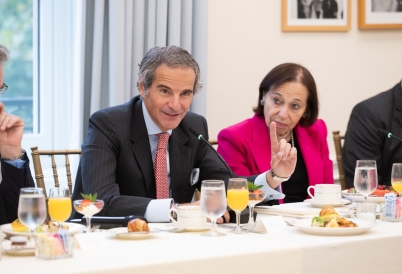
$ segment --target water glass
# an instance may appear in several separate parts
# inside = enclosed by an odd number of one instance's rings
[[[226,234],[219,232],[216,228],[216,219],[223,215],[226,209],[227,205],[225,191],[225,186],[224,181],[218,180],[203,180],[201,186],[200,205],[202,213],[211,220],[212,224],[212,230],[206,232],[200,235],[207,236],[225,236]]]
[[[40,225],[45,221],[47,213],[46,210],[44,191],[42,188],[21,188],[20,191],[19,201],[18,208],[18,218],[22,224],[29,228],[30,233],[31,237],[34,232],[36,227]]]
[[[354,180],[354,186],[357,192],[364,196],[364,201],[367,202],[367,196],[376,190],[378,183],[377,170],[376,165],[376,161],[372,160],[357,160],[356,164]]]

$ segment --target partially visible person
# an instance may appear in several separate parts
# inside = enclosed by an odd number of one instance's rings
[[[154,47],[147,52],[140,65],[138,83],[140,94],[124,104],[100,110],[91,116],[87,135],[82,147],[82,153],[73,195],[73,199],[80,199],[80,193],[95,193],[106,203],[99,215],[112,216],[141,215],[151,222],[163,222],[170,221],[168,214],[170,207],[191,202],[196,188],[201,189],[201,181],[209,179],[226,180],[235,176],[225,165],[214,151],[190,132],[190,128],[208,139],[208,127],[205,118],[189,111],[194,96],[201,87],[199,66],[193,57],[185,50],[176,46]],[[272,159],[271,163],[272,169],[257,176],[251,176],[247,178],[264,186],[269,194],[267,197],[268,203],[274,203],[277,198],[282,198],[283,194],[275,190],[282,179],[291,175],[296,165],[296,150],[284,141],[272,140]],[[199,169],[199,181],[194,181],[191,175],[193,169]],[[224,218],[219,218],[219,222],[229,222],[229,215],[227,211]],[[271,135],[276,137],[276,128],[274,122],[271,126]],[[73,218],[80,217],[77,213],[73,212]]]
[[[396,12],[398,9],[398,0],[372,0],[372,12]]]
[[[29,167],[29,160],[25,152],[21,147],[21,143],[24,127],[24,121],[19,117],[6,113],[4,108],[4,104],[0,101],[0,136],[1,174],[0,183],[0,225],[2,224],[9,223],[17,219],[17,213],[20,188],[25,187],[35,187],[34,182]],[[3,66],[9,59],[9,51],[4,46],[0,45],[0,96],[4,94],[8,87],[3,81],[3,77],[4,73]]]
[[[323,3],[322,7],[323,13],[323,18],[330,19],[335,19],[337,18],[338,10],[338,3],[334,0],[324,0]]]
[[[285,203],[302,201],[306,199],[308,186],[319,184],[334,184],[332,162],[329,158],[329,153],[327,141],[327,128],[324,120],[318,119],[319,105],[315,81],[310,72],[303,66],[292,63],[284,63],[272,69],[263,79],[259,87],[258,104],[254,109],[254,116],[239,123],[224,129],[218,134],[218,151],[236,174],[243,176],[259,173],[270,168],[271,141],[269,126],[273,121],[276,125],[278,141],[283,139],[293,147],[297,147],[297,164],[294,172],[288,181],[282,183],[282,192],[286,195],[284,199]]]
[[[322,6],[324,0],[313,0],[313,5],[317,20],[321,18]]]
[[[352,110],[345,135],[344,144],[342,151],[342,162],[345,173],[346,184],[348,188],[353,187],[354,176],[356,160],[376,160],[377,164],[378,184],[391,186],[391,172],[393,163],[402,163],[402,142],[396,139],[383,136],[377,133],[377,129],[379,128],[387,131],[398,137],[402,138],[402,81],[389,90],[378,94],[357,104]]]

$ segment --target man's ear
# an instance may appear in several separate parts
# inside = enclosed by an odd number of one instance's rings
[[[141,75],[138,79],[137,85],[141,96],[143,99],[145,95],[145,89],[144,84],[142,80]]]

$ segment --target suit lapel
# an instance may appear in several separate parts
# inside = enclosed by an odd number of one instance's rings
[[[184,145],[189,141],[188,136],[184,133],[180,127],[173,130],[171,137],[169,139],[169,151],[170,173],[170,186],[172,190],[173,199],[180,201],[186,198],[181,194],[181,190],[183,191],[190,186],[190,181],[189,183],[191,168],[190,164],[191,162],[191,149]]]
[[[402,85],[401,87],[402,83],[402,82],[398,83],[394,90],[394,98],[396,109],[396,118],[399,123],[399,127],[395,127],[398,128],[402,128]]]
[[[295,128],[295,132],[299,145],[305,164],[308,176],[309,185],[313,185],[322,183],[316,175],[322,173],[313,171],[320,167],[316,166],[317,159],[320,159],[320,152],[317,150],[319,149],[317,145],[314,145],[314,140],[313,136],[310,136],[308,132],[301,126],[297,125]]]
[[[132,150],[135,158],[143,174],[147,197],[156,198],[156,193],[154,175],[152,157],[150,150],[150,145],[149,141],[148,132],[145,123],[142,110],[141,100],[138,99],[137,101],[134,101],[134,105],[130,136],[132,143]],[[133,169],[135,164],[133,163]]]
[[[267,171],[270,167],[270,163],[269,159],[271,154],[271,144],[270,139],[269,132],[266,126],[264,118],[259,116],[255,115],[252,120],[252,140],[247,140],[247,142],[251,152],[253,153],[253,158],[255,162],[255,166],[257,166],[258,172],[261,173]]]

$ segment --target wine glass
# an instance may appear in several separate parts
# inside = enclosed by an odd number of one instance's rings
[[[216,230],[216,219],[223,215],[226,209],[227,205],[226,197],[225,192],[225,186],[224,181],[218,180],[202,180],[200,199],[200,207],[203,214],[207,217],[211,219],[212,225],[212,230],[206,232],[200,235],[205,236],[225,236],[227,235]]]
[[[249,216],[249,221],[247,225],[247,229],[252,232],[255,227],[254,214],[254,209],[255,205],[263,201],[265,201],[264,200],[266,196],[266,192],[262,190],[254,190],[253,192],[249,192],[249,199],[248,203],[250,215]]]
[[[391,178],[391,183],[393,188],[398,192],[400,197],[402,196],[402,163],[394,163],[392,167]]]
[[[45,220],[47,215],[46,208],[45,198],[44,194],[44,190],[41,188],[28,187],[30,188],[21,188],[20,191],[19,201],[18,208],[18,218],[22,224],[29,228],[30,236],[32,236],[35,231],[35,228],[42,224]]]
[[[72,211],[72,204],[70,196],[70,192],[68,188],[58,187],[51,189],[49,195],[48,206],[49,214],[53,221],[58,222],[59,230],[63,229],[62,228],[63,222],[67,220],[70,216]]]
[[[364,196],[364,202],[367,202],[368,195],[372,193],[377,188],[378,182],[377,174],[376,161],[372,160],[357,160],[356,164],[354,180],[354,186],[357,192]]]
[[[247,180],[243,178],[233,178],[228,180],[227,201],[229,206],[236,214],[236,219],[237,227],[233,230],[229,231],[229,233],[240,234],[246,233],[249,231],[243,230],[240,226],[240,215],[241,211],[245,209],[247,205],[249,200],[249,196]]]
[[[104,206],[104,202],[101,200],[90,201],[83,199],[85,200],[75,200],[73,203],[74,209],[78,212],[86,217],[86,232],[89,233],[91,232],[91,220],[92,216],[100,212]]]

